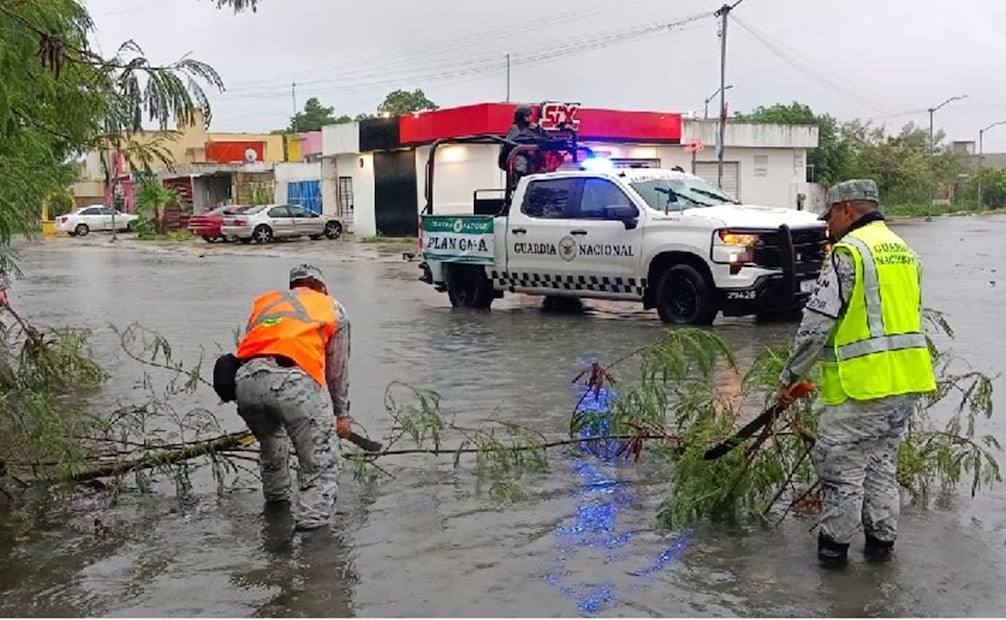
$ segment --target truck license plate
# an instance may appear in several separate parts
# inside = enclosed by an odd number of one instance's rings
[[[809,293],[813,291],[816,284],[816,280],[812,279],[808,279],[810,280],[805,280],[801,281],[800,286],[801,291]]]

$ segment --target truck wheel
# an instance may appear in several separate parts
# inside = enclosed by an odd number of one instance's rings
[[[493,297],[491,286],[483,268],[478,266],[460,265],[452,265],[448,270],[446,276],[447,291],[452,307],[459,308],[488,309],[491,305]]]
[[[685,264],[679,264],[668,268],[660,279],[656,293],[656,307],[661,320],[665,323],[677,325],[710,325],[719,311],[714,304],[711,290],[705,278],[692,266]]]

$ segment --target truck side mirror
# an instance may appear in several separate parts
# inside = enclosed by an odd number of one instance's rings
[[[631,205],[612,205],[604,208],[606,219],[621,221],[625,226],[626,230],[630,230],[635,228],[638,222],[639,212],[635,206]]]

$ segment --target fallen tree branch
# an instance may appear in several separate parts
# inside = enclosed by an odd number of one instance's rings
[[[100,478],[113,477],[138,470],[150,469],[160,466],[177,463],[207,455],[213,452],[222,452],[239,447],[251,434],[244,432],[230,434],[210,440],[196,443],[186,448],[145,454],[139,458],[127,461],[123,461],[77,473],[71,478],[77,483]]]
[[[233,452],[243,452],[246,444],[255,437],[249,432],[238,432],[190,444],[178,449],[150,452],[134,459],[120,461],[82,471],[72,476],[75,482],[84,482],[101,478],[113,477],[140,470],[150,469],[194,459],[214,453],[227,454]],[[623,434],[617,435],[594,436],[572,439],[559,439],[536,444],[518,444],[504,448],[512,452],[541,450],[595,441],[622,441],[637,438],[667,441],[681,447],[678,438],[670,435],[652,434]],[[492,448],[470,448],[458,447],[453,449],[439,448],[420,448],[387,450],[375,453],[344,452],[342,457],[352,460],[372,461],[380,457],[408,455],[447,455],[476,454],[492,452]]]

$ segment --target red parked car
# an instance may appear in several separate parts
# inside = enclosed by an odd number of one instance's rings
[[[193,215],[189,218],[188,229],[193,235],[202,237],[206,242],[224,241],[228,240],[222,235],[221,230],[224,216],[237,214],[249,209],[252,205],[227,205],[229,206],[219,207],[203,214]]]

